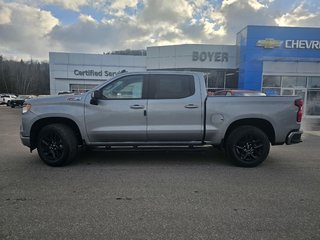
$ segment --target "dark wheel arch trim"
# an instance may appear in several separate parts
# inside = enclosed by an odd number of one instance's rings
[[[264,119],[256,118],[247,118],[245,119],[241,119],[234,122],[229,126],[225,134],[225,136],[223,140],[221,145],[225,148],[225,144],[226,140],[232,131],[237,128],[243,126],[252,126],[257,128],[264,132],[267,136],[269,140],[272,145],[280,145],[284,143],[276,143],[275,135],[275,131],[273,125],[268,121]]]
[[[50,117],[48,118],[44,118],[37,121],[32,125],[30,133],[30,149],[33,150],[37,147],[37,138],[39,133],[43,127],[48,125],[50,124],[54,124],[58,123],[59,124],[63,124],[71,128],[76,136],[77,142],[78,145],[82,145],[84,141],[83,140],[80,130],[77,124],[72,120],[68,118],[60,117]]]

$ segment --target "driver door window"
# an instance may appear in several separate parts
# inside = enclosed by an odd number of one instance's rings
[[[135,76],[130,76],[124,77],[109,84],[105,87],[102,90],[102,95],[103,95],[105,99],[142,99],[143,80],[143,76],[137,76],[139,75]]]

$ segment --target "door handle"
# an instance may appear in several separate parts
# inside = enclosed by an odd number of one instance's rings
[[[185,105],[184,107],[190,109],[199,108],[199,106],[197,105],[191,104],[187,104],[189,105]]]
[[[142,105],[134,104],[136,105],[131,105],[130,108],[133,109],[144,109],[145,107],[146,106]]]

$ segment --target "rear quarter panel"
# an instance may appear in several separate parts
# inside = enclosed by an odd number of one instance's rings
[[[268,121],[273,126],[275,133],[275,142],[284,142],[286,137],[290,131],[300,128],[300,123],[296,123],[296,114],[298,110],[298,107],[294,105],[294,100],[300,98],[295,96],[291,97],[283,96],[252,97],[242,97],[230,96],[226,97],[222,96],[213,96],[207,98],[206,109],[206,134],[205,141],[215,144],[220,144],[222,139],[223,139],[228,128],[231,124],[238,120],[252,118],[262,119]]]

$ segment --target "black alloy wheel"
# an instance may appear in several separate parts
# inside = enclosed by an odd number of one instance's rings
[[[77,141],[74,133],[69,127],[62,124],[51,124],[44,127],[40,132],[38,136],[37,148],[40,158],[47,164],[51,166],[61,166],[65,165],[69,163],[73,160],[77,153]]]
[[[235,164],[239,166],[248,167],[254,167],[260,164],[267,158],[270,148],[270,143],[268,138],[265,133],[261,130],[255,127],[251,126],[241,126],[232,131],[230,135],[228,136],[226,144],[226,152],[230,160]]]

